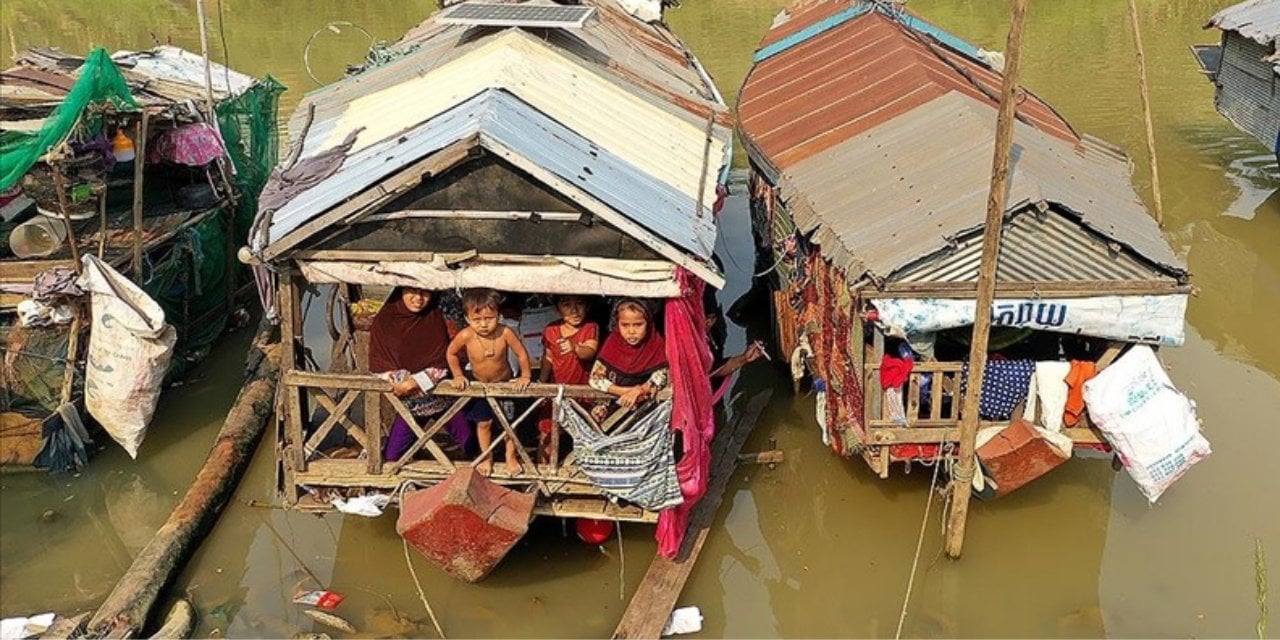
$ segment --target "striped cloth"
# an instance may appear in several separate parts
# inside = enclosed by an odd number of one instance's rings
[[[573,439],[577,466],[600,488],[609,495],[653,511],[670,508],[682,504],[683,499],[675,467],[672,435],[669,426],[673,403],[666,399],[622,432],[602,434],[576,412],[563,405],[559,421]]]

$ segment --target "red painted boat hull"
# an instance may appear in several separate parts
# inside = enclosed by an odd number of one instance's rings
[[[423,490],[406,493],[402,499],[396,530],[409,544],[448,574],[468,582],[475,582],[487,576],[527,531],[535,501],[534,494],[517,492],[497,485],[469,467],[462,467],[443,483]]]

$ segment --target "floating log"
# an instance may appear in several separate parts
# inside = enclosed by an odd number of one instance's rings
[[[395,530],[412,546],[448,574],[468,582],[475,582],[486,576],[503,558],[527,531],[536,500],[535,494],[513,491],[490,481],[472,467],[464,465],[442,483],[426,489],[405,494]]]
[[[612,636],[616,639],[627,638],[658,638],[674,607],[681,592],[691,573],[707,537],[730,478],[738,465],[738,455],[772,395],[772,390],[765,390],[753,398],[729,428],[720,430],[712,443],[712,467],[707,489],[701,500],[694,507],[680,552],[671,560],[657,553],[644,578],[631,600]]]
[[[180,572],[184,564],[211,528],[233,493],[256,448],[273,409],[273,404],[280,363],[279,341],[275,331],[263,322],[249,355],[251,371],[211,448],[209,456],[182,500],[128,569],[90,621],[88,631],[92,637],[133,637],[139,635],[162,592]]]
[[[183,638],[189,638],[195,624],[195,609],[186,599],[179,599],[170,609],[161,626],[151,637],[154,640],[167,640]]]
[[[775,465],[785,460],[785,453],[781,450],[770,450],[752,453],[743,453],[738,455],[738,462],[741,464],[760,464]]]

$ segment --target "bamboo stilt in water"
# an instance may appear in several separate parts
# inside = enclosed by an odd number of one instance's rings
[[[1139,86],[1144,119],[1146,141],[1151,170],[1152,191],[1155,219],[1159,225],[1163,226],[1163,211],[1150,101],[1144,50],[1136,8],[1135,0],[1128,0],[1128,11],[1136,46],[1136,57],[1139,74]]]
[[[251,375],[245,382],[210,450],[210,454],[181,501],[134,561],[90,621],[88,628],[93,637],[137,637],[163,592],[182,570],[185,562],[195,551],[231,497],[257,446],[274,409],[273,404],[280,367],[280,347],[271,327],[264,322],[250,352]]]
[[[143,239],[142,235],[143,219],[143,200],[144,172],[148,123],[148,113],[144,107],[136,131],[134,176],[132,209],[133,217],[133,242],[132,275],[134,280],[140,284],[143,282],[142,268],[143,264]]]
[[[68,208],[67,197],[65,187],[65,178],[62,174],[60,166],[54,166],[53,177],[55,184],[55,189],[63,221],[66,228],[67,236],[66,240],[69,246],[74,268],[77,274],[82,273],[78,243]]]
[[[975,448],[979,419],[978,410],[991,324],[991,311],[995,289],[999,246],[1006,204],[1006,186],[1010,165],[1010,157],[1016,112],[1016,91],[1021,59],[1021,46],[1028,0],[1014,0],[1006,50],[1006,62],[999,108],[991,177],[978,281],[973,334],[969,359],[969,375],[960,415],[960,452],[951,483],[952,504],[945,537],[945,548],[948,556],[958,558],[961,554],[971,493],[971,482],[975,469]]]

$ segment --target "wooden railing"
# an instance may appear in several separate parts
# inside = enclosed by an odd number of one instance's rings
[[[923,443],[958,442],[961,399],[962,362],[916,362],[902,391],[902,418],[896,421],[880,381],[880,363],[868,363],[866,378],[864,412],[868,443],[873,445]],[[1104,441],[1085,416],[1079,426],[1064,428],[1063,432],[1077,443],[1098,443]],[[983,421],[978,422],[980,427],[1007,424],[1007,421]],[[928,395],[923,390],[925,377],[930,377]]]
[[[284,373],[286,445],[284,451],[287,475],[315,476],[310,467],[322,470],[344,469],[343,477],[327,477],[348,485],[395,487],[403,474],[418,479],[445,478],[463,463],[475,467],[492,458],[494,451],[506,442],[514,439],[522,471],[512,475],[495,468],[491,479],[506,484],[534,485],[543,496],[558,494],[600,493],[576,467],[572,452],[561,458],[562,427],[556,422],[561,410],[574,411],[592,428],[604,433],[627,430],[637,415],[628,409],[617,409],[603,421],[597,421],[584,403],[615,400],[612,396],[583,385],[531,384],[521,390],[508,383],[470,383],[466,389],[457,390],[445,382],[432,391],[432,395],[456,398],[451,405],[427,424],[420,426],[405,402],[392,392],[392,385],[381,377],[367,374],[319,373],[291,370]],[[453,417],[478,397],[489,403],[500,429],[487,447],[471,460],[448,456],[435,439]],[[535,461],[521,443],[516,430],[549,403],[552,408],[552,427],[548,447],[551,455],[542,462]],[[381,413],[384,402],[413,429],[415,440],[411,447],[396,460],[383,460],[383,421]],[[318,448],[339,424],[363,449],[363,473],[351,473],[351,460],[326,461]],[[533,402],[512,420],[502,411],[499,400],[528,399]],[[307,429],[308,399],[329,413],[314,429]],[[361,425],[349,415],[361,399],[364,412]],[[415,460],[424,448],[429,455],[429,460]],[[670,389],[658,393],[659,400],[670,398]]]

